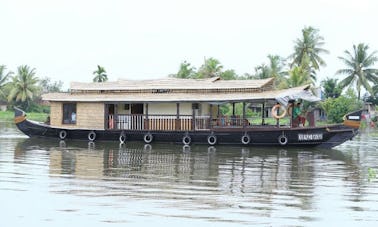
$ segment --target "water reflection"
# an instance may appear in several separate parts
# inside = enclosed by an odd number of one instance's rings
[[[317,179],[325,173],[331,181],[333,177],[346,176],[342,179],[353,185],[353,189],[360,189],[363,182],[353,155],[336,150],[291,150],[259,148],[231,147],[210,147],[200,146],[186,147],[162,144],[145,145],[140,143],[127,143],[119,146],[112,143],[59,142],[28,139],[18,145],[15,151],[15,159],[21,156],[25,156],[28,150],[46,150],[49,155],[49,175],[59,177],[70,177],[106,181],[119,181],[122,185],[111,185],[112,193],[121,194],[135,197],[139,195],[144,198],[148,195],[158,196],[167,195],[172,199],[181,196],[185,197],[189,196],[187,186],[191,193],[218,194],[224,194],[232,196],[240,196],[247,195],[251,197],[238,205],[241,207],[248,207],[256,201],[265,204],[270,204],[273,200],[278,201],[284,206],[293,206],[308,210],[313,208]],[[361,195],[361,191],[354,191],[353,195]],[[265,207],[259,207],[259,209],[272,209]],[[107,186],[102,193],[106,194]]]
[[[75,195],[80,199],[73,199],[74,203],[87,199],[83,210],[91,209],[92,204],[99,208],[92,213],[116,208],[132,220],[138,217],[168,217],[180,220],[199,220],[212,223],[255,224],[274,223],[280,225],[301,225],[305,222],[323,222],[336,210],[343,213],[349,221],[376,221],[378,194],[376,190],[377,180],[368,180],[368,168],[378,169],[377,137],[371,134],[362,134],[352,143],[347,143],[336,150],[257,148],[218,146],[213,147],[201,146],[181,146],[170,144],[157,144],[127,143],[120,145],[113,143],[89,143],[85,142],[32,139],[0,139],[0,144],[14,153],[0,153],[0,192],[19,191],[25,193],[35,188],[30,195],[30,200],[42,190],[55,200],[61,196],[65,201]],[[67,213],[78,212],[76,208],[62,202],[54,209]],[[106,222],[125,223],[111,212],[105,218]],[[79,216],[86,220],[91,217],[84,213]],[[130,215],[130,211],[138,209],[138,214]],[[124,206],[125,201],[131,208]],[[47,207],[53,206],[47,203]]]

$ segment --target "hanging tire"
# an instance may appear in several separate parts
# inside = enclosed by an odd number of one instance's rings
[[[247,134],[246,134],[242,136],[241,139],[242,144],[246,145],[250,143],[251,140],[249,135]]]
[[[96,139],[96,133],[93,131],[92,131],[88,133],[88,140],[92,142]]]
[[[146,144],[150,144],[151,143],[153,139],[153,135],[150,133],[148,133],[144,135],[144,141]]]
[[[191,137],[189,135],[185,135],[182,140],[182,143],[185,145],[190,145],[191,143]]]
[[[122,132],[119,137],[119,140],[121,144],[125,143],[126,139],[126,134],[125,136],[124,132]]]
[[[212,146],[216,144],[217,142],[217,137],[214,135],[209,135],[207,138],[207,140],[208,144]]]
[[[280,135],[278,138],[278,142],[281,146],[285,146],[288,142],[288,138],[284,135]]]
[[[62,141],[63,140],[67,137],[67,131],[65,130],[61,130],[59,133],[59,137]]]

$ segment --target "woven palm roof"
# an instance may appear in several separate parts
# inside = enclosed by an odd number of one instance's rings
[[[211,90],[222,89],[258,89],[267,90],[272,88],[273,78],[264,79],[258,80],[221,80],[218,76],[213,78],[205,79],[187,79],[169,78],[150,80],[125,80],[121,79],[113,82],[93,83],[71,82],[70,88],[72,93],[78,92],[89,91],[139,91],[157,89],[182,90],[190,90],[207,89]]]
[[[166,83],[164,88],[162,81],[157,85],[151,81],[146,83],[142,86],[142,82],[134,81],[134,84],[126,83],[128,84],[110,82],[106,83],[93,83],[87,84],[91,88],[84,87],[85,83],[74,83],[72,89],[78,90],[79,87],[83,86],[82,89],[92,89],[96,91],[100,90],[105,92],[89,92],[51,93],[43,95],[43,99],[48,101],[67,102],[131,102],[211,102],[230,102],[268,100],[273,100],[283,95],[290,94],[295,94],[308,89],[309,85],[282,90],[265,90],[261,88],[269,88],[273,79],[255,80],[224,81],[218,80],[214,82],[202,80],[195,80],[199,83],[194,83],[193,80],[177,79],[172,80],[168,79],[171,83]],[[151,92],[150,89],[172,89],[177,92]],[[118,92],[125,89],[126,91],[135,90],[139,92]],[[117,84],[117,88],[109,86],[111,84]],[[174,84],[180,85],[177,87],[172,87]],[[109,89],[117,90],[117,92],[113,92]],[[188,91],[188,86],[191,91]],[[103,89],[108,88],[109,90]]]

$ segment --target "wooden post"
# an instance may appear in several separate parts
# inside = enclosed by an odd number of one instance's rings
[[[209,117],[208,128],[211,129],[212,129],[212,106],[214,105],[210,104],[209,103],[210,112]]]
[[[262,104],[262,125],[265,125],[265,100]]]
[[[146,103],[146,121],[145,126],[146,130],[149,130],[149,108],[148,110],[149,105],[150,104]]]
[[[180,103],[176,103],[176,120],[175,129],[177,130],[181,130],[180,114],[179,107],[180,109]]]
[[[105,119],[104,123],[104,127],[105,129],[109,129],[109,122],[108,124],[109,119],[108,114],[109,116],[109,109],[108,111],[109,107],[107,106],[110,104],[105,104],[104,107],[105,108],[104,115],[104,119]]]
[[[243,128],[245,128],[247,124],[246,123],[246,117],[245,119],[246,115],[245,117],[246,114],[245,105],[246,107],[245,102],[243,102],[243,108],[242,106],[243,110],[242,116],[243,114],[242,118],[242,122]]]
[[[195,128],[195,110],[193,104],[192,106],[192,129],[194,132]]]

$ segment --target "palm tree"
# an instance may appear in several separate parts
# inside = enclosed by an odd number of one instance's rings
[[[33,94],[37,92],[37,88],[36,84],[38,80],[35,75],[35,68],[31,69],[28,65],[18,66],[17,74],[13,77],[13,79],[11,83],[11,87],[12,87],[8,96],[8,100],[9,102],[14,101],[19,104],[24,108],[28,108],[33,98]]]
[[[325,44],[323,43],[324,38],[318,34],[319,30],[314,28],[310,26],[311,27],[305,27],[302,31],[302,38],[295,41],[294,53],[288,57],[293,59],[291,66],[295,65],[299,66],[303,64],[306,60],[307,57],[310,63],[309,67],[315,70],[319,70],[320,66],[325,66],[326,64],[324,60],[319,55],[324,53],[328,55],[329,51],[321,47]]]
[[[93,82],[104,82],[108,80],[108,79],[105,68],[100,66],[101,65],[97,65],[97,70],[96,70],[92,73],[96,76],[93,78]]]
[[[195,68],[191,66],[191,64],[186,61],[185,61],[180,64],[179,72],[178,70],[177,74],[173,74],[172,77],[181,78],[191,78],[195,77]]]
[[[223,80],[234,80],[238,79],[238,76],[234,70],[227,70],[223,72],[222,72],[220,76]]]
[[[321,86],[322,86],[325,97],[326,98],[336,98],[340,96],[342,91],[342,90],[338,84],[338,79],[330,78],[327,77],[325,80],[321,81]]]
[[[277,55],[268,55],[269,63],[270,63],[269,65],[271,72],[271,76],[279,80],[279,78],[282,78],[285,74],[284,70],[283,70],[285,63],[283,58]]]
[[[8,73],[5,73],[6,67],[5,65],[0,65],[0,99],[4,97],[5,95],[3,91],[3,86],[6,84],[8,77],[12,75],[13,73],[9,71]]]
[[[295,87],[309,84],[313,83],[308,73],[307,69],[300,66],[295,66],[295,67],[291,69],[288,73],[289,73],[289,77],[281,82],[279,86],[280,89],[287,88]]]
[[[264,64],[264,63],[256,67],[255,68],[255,75],[252,77],[256,79],[260,79],[271,78],[271,77],[275,78],[274,85],[274,87],[278,87],[278,86],[284,79],[284,75],[288,73],[283,70],[285,64],[284,63],[284,59],[277,55],[268,55],[269,63],[268,65]]]
[[[200,67],[198,74],[198,77],[201,78],[209,78],[219,76],[221,75],[223,67],[217,59],[213,58],[208,58],[210,59],[205,59],[205,60],[204,64]]]
[[[255,66],[255,75],[252,77],[255,79],[264,79],[272,77],[270,67],[263,63],[262,64],[257,66],[256,68]]]
[[[337,70],[336,74],[342,74],[348,76],[341,81],[340,82],[340,87],[343,88],[352,86],[356,86],[358,94],[359,101],[361,97],[361,87],[365,88],[368,92],[373,93],[372,88],[369,82],[376,84],[378,83],[378,79],[377,72],[378,74],[378,69],[372,67],[378,61],[377,52],[376,50],[369,54],[368,52],[369,46],[363,43],[357,45],[353,45],[353,51],[352,53],[347,50],[344,51],[346,57],[339,57],[339,59],[343,61],[347,68]]]

